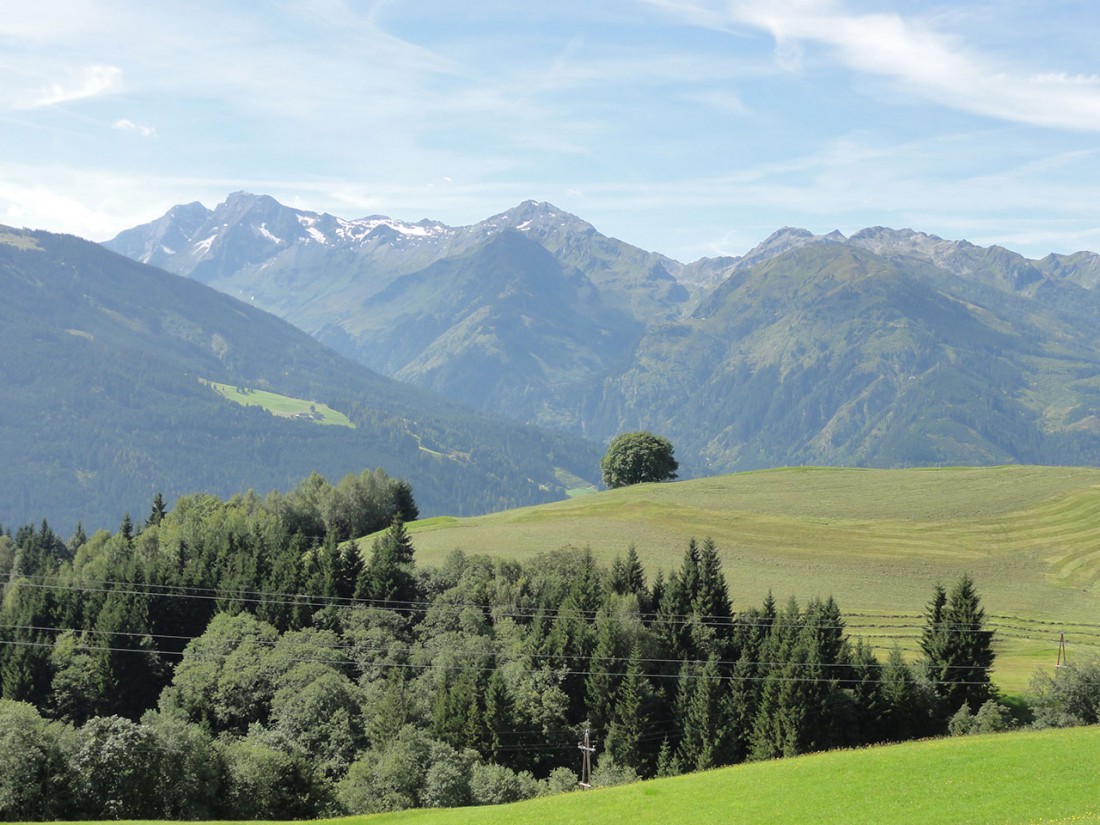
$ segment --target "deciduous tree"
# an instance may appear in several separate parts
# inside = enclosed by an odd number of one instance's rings
[[[610,489],[645,482],[657,482],[675,479],[678,466],[671,443],[668,439],[646,431],[623,433],[613,439],[601,463],[603,482]]]

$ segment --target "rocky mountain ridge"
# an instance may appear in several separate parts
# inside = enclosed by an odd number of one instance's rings
[[[1032,260],[1000,247],[982,247],[916,231],[871,227],[847,236],[784,227],[741,256],[682,263],[602,235],[588,222],[545,203],[528,201],[475,225],[455,228],[429,221],[406,225],[381,216],[352,222],[281,207],[271,199],[238,193],[204,217],[192,206],[178,208],[152,224],[121,234],[110,247],[156,258],[157,240],[183,237],[202,254],[169,256],[171,267],[280,314],[350,357],[383,372],[492,411],[605,440],[624,429],[658,429],[682,445],[685,473],[802,462],[881,465],[1010,461],[1100,463],[1100,453],[1092,443],[1100,346],[1091,330],[1100,328],[1100,256],[1087,251]]]

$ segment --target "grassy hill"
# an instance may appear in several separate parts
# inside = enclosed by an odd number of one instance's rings
[[[896,641],[914,655],[923,609],[937,580],[948,584],[964,571],[973,575],[998,638],[997,682],[1010,691],[1023,690],[1036,667],[1055,663],[1059,632],[1066,631],[1069,656],[1100,653],[1100,469],[1012,466],[1006,467],[891,470],[802,468],[759,471],[667,484],[640,485],[556,503],[465,519],[441,518],[410,525],[420,564],[437,564],[455,547],[470,553],[522,559],[569,544],[588,545],[605,564],[634,544],[649,575],[678,566],[688,538],[712,536],[719,546],[735,610],[759,603],[770,589],[779,600],[835,595],[853,632],[886,649]]]
[[[339,821],[375,825],[511,825],[532,822],[548,825],[584,822],[676,825],[702,823],[921,823],[1023,823],[1100,822],[1100,802],[1096,793],[1095,760],[1100,744],[1100,727],[1067,730],[1018,733],[935,740],[850,751],[840,751],[741,766],[621,787],[545,798],[499,807],[409,811]]]

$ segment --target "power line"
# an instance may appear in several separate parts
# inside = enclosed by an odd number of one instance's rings
[[[118,636],[179,641],[201,640],[201,636],[194,637],[138,631],[105,630],[96,628],[69,628],[41,625],[0,624],[3,629],[59,634],[70,633],[81,635]],[[769,667],[842,668],[853,669],[859,665],[848,662],[801,662],[735,659],[717,659],[712,662],[719,666],[731,667],[738,666]],[[516,658],[620,663],[625,664],[632,660],[631,656],[613,655],[609,656],[528,651]],[[391,645],[372,646],[346,642],[336,645],[320,645],[311,642],[310,650],[361,653],[379,652],[388,654],[393,649]],[[713,660],[707,659],[684,659],[653,657],[638,657],[637,661],[649,664],[704,665]],[[240,640],[252,646],[273,650],[283,643],[283,638],[268,640],[246,637]],[[993,670],[992,666],[982,667],[962,665],[944,666],[951,669],[980,670]],[[344,664],[359,665],[355,660],[331,660]],[[402,643],[405,653],[415,652],[409,644]],[[194,655],[206,655],[195,651]],[[294,643],[285,643],[289,648]],[[168,651],[175,655],[180,655],[173,651]]]
[[[707,674],[681,671],[674,673],[651,672],[640,674],[647,679],[679,681],[683,680],[709,678],[724,682],[761,682],[770,680],[787,683],[809,683],[846,685],[863,683],[863,677],[811,677],[779,675],[771,673],[757,675]],[[385,663],[371,663],[374,668],[428,671],[493,673],[498,668],[489,666],[424,664],[404,662],[389,662]],[[84,645],[80,649],[87,651],[182,657],[187,654],[181,652],[142,648],[129,648],[106,645]],[[289,657],[284,662],[295,664],[304,663],[356,666],[355,661],[311,658]],[[0,645],[21,647],[54,649],[51,642],[41,642],[0,639]],[[593,675],[593,671],[576,669],[552,668],[551,672],[560,677]],[[940,684],[971,685],[986,685],[989,681],[959,680],[936,680]],[[234,653],[203,652],[198,660],[233,658]],[[627,677],[627,671],[600,671],[597,675],[616,677]],[[526,676],[545,673],[543,669],[528,669],[519,672]],[[969,671],[986,670],[981,667],[972,667]],[[794,663],[786,663],[780,667],[785,667]]]
[[[95,584],[39,582],[24,577],[8,582],[8,588],[21,586],[53,591],[131,595],[173,599],[189,599],[272,606],[295,606],[316,608],[357,606],[383,609],[403,614],[417,614],[444,607],[477,609],[502,618],[597,619],[602,611],[549,609],[545,606],[511,607],[463,601],[382,600],[344,597],[328,597],[294,593],[195,587],[176,585],[145,584],[143,590],[133,583],[105,580]],[[679,614],[648,611],[636,614],[640,620],[674,626],[695,625],[710,627],[758,628],[811,627],[822,629],[865,629],[922,630],[920,625],[869,623],[859,620],[872,619],[891,621],[921,618],[911,614],[852,613],[846,621],[827,623],[814,621],[811,617],[795,622],[785,621],[780,614],[772,618],[756,617],[750,622],[744,613],[725,617],[697,614]],[[936,628],[948,632],[972,632],[978,628],[975,623],[938,622]],[[1096,628],[1096,635],[1084,630],[1079,633],[1100,637],[1100,624],[1080,622],[1050,623],[1054,626]],[[983,629],[1017,630],[1018,628],[988,621]]]

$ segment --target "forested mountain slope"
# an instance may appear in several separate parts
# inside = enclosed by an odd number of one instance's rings
[[[642,426],[666,433],[688,457],[715,471],[802,463],[890,466],[993,463],[1100,464],[1100,340],[1097,336],[1100,295],[1067,279],[1046,275],[1017,256],[1004,263],[990,262],[990,252],[971,246],[965,267],[958,254],[938,265],[925,255],[897,253],[893,248],[867,249],[858,236],[850,242],[816,242],[795,246],[747,267],[736,267],[688,319],[652,328],[637,346],[625,369],[606,377],[587,399],[584,415],[587,431],[597,436]]]
[[[713,276],[720,264],[686,267],[673,260],[602,235],[588,223],[549,204],[529,201],[471,226],[453,227],[427,220],[411,224],[380,216],[349,220],[292,209],[270,198],[238,191],[211,211],[199,204],[177,206],[152,223],[123,232],[105,246],[130,257],[203,282],[279,315],[351,358],[379,371],[443,392],[456,399],[521,420],[554,424],[575,424],[576,413],[562,413],[560,398],[577,398],[577,388],[612,366],[638,339],[647,324],[681,317],[692,302],[691,282]]]
[[[604,442],[623,430],[651,429],[675,442],[684,475],[799,463],[887,466],[1012,462],[1100,464],[1100,323],[1100,302],[1093,288],[1100,279],[1100,257],[1090,251],[1031,260],[1001,247],[983,247],[908,230],[871,227],[848,237],[784,227],[743,256],[683,263],[608,238],[580,218],[531,200],[475,225],[456,228],[430,221],[408,224],[377,216],[351,221],[289,209],[266,197],[235,193],[213,211],[196,204],[178,207],[151,224],[124,232],[108,245],[120,252],[167,266],[270,309],[370,367],[521,421],[545,423]]]
[[[412,483],[423,512],[478,512],[561,497],[564,493],[554,474],[557,467],[592,477],[600,454],[595,446],[571,437],[553,436],[471,412],[424,391],[387,379],[343,358],[285,322],[197,283],[138,263],[71,236],[0,228],[0,384],[5,388],[0,423],[0,521],[7,526],[46,516],[59,530],[70,530],[78,517],[103,519],[87,528],[117,524],[124,510],[144,511],[156,491],[170,499],[183,492],[287,489],[316,470],[335,481],[346,474],[380,466]],[[202,379],[324,403],[349,417],[354,429],[277,417],[262,409],[235,405],[203,383]]]

